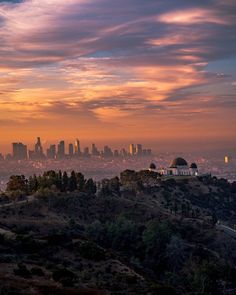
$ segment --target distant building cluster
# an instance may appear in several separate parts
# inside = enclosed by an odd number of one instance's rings
[[[151,156],[152,152],[151,149],[143,149],[142,144],[130,144],[130,152],[129,150],[130,155],[135,156],[135,155],[138,156]]]
[[[122,158],[131,157],[136,157],[151,156],[152,154],[151,149],[143,149],[142,144],[130,144],[130,149],[128,152],[124,147],[120,150],[113,150],[106,144],[103,149],[99,150],[96,145],[92,142],[91,148],[87,147],[81,148],[80,142],[77,138],[74,143],[69,143],[67,147],[64,140],[62,140],[57,144],[51,144],[46,150],[46,152],[44,152],[40,137],[38,137],[34,146],[34,149],[28,150],[28,146],[20,142],[16,142],[12,143],[12,154],[7,154],[5,158],[1,153],[0,156],[0,160],[32,160],[55,159],[71,159],[81,157],[89,157],[94,156],[106,158],[119,157],[124,157]]]

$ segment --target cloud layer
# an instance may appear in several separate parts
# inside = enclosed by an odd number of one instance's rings
[[[236,1],[208,0],[201,4],[177,0],[158,1],[124,0],[115,1],[103,0],[26,0],[24,1],[0,1],[0,115],[2,132],[7,129],[12,131],[11,137],[7,131],[5,138],[13,139],[18,133],[27,140],[35,131],[50,138],[52,134],[69,138],[78,134],[85,137],[105,137],[130,138],[134,137],[159,138],[175,137],[177,133],[186,139],[191,139],[193,135],[218,138],[224,134],[227,139],[233,135],[232,124],[236,124],[235,115],[235,88],[236,74],[234,68],[236,61]],[[230,67],[221,67],[223,60],[230,61]],[[57,127],[64,128],[64,136],[59,132]]]

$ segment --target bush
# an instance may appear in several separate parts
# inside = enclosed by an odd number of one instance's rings
[[[74,285],[74,281],[76,277],[76,275],[71,271],[65,268],[61,269],[58,269],[53,271],[52,276],[54,281],[59,282],[65,287],[70,287]]]
[[[17,235],[16,239],[17,243],[17,249],[25,253],[36,253],[41,250],[41,245],[30,236],[24,235]]]
[[[71,238],[68,235],[64,234],[52,234],[48,236],[47,235],[47,239],[48,245],[53,246],[64,245],[71,242]]]
[[[83,258],[95,261],[100,261],[105,259],[105,252],[102,248],[98,247],[95,243],[91,242],[84,242],[80,244],[78,248],[79,252]]]
[[[10,202],[8,195],[5,193],[0,193],[0,204],[4,204]]]
[[[22,264],[18,264],[18,268],[16,269],[14,269],[14,273],[16,276],[20,276],[25,278],[29,278],[31,277],[31,273],[27,268],[26,266]]]
[[[151,290],[153,295],[157,295],[155,294],[162,295],[176,295],[176,293],[175,289],[170,286],[166,285],[163,285],[155,284],[151,286]]]
[[[40,276],[40,277],[44,276],[44,273],[42,269],[38,267],[33,267],[31,270],[31,274],[36,276]]]
[[[107,236],[107,240],[111,245],[112,248],[116,250],[120,250],[124,251],[129,250],[135,248],[138,243],[140,237],[139,234],[139,230],[137,224],[136,224],[132,221],[125,218],[124,216],[120,215],[114,222],[106,224]]]
[[[35,196],[37,199],[45,201],[45,202],[49,202],[49,201],[51,197],[55,197],[56,195],[55,191],[51,190],[53,189],[47,188],[40,188],[35,194]]]
[[[0,234],[0,244],[3,244],[5,241],[5,236],[2,234]]]
[[[90,238],[97,242],[99,244],[103,245],[105,234],[105,230],[104,226],[99,220],[95,220],[93,223],[89,224],[86,228],[86,232]]]
[[[218,265],[217,265],[212,262],[203,261],[202,264],[198,265],[195,269],[195,271],[193,277],[192,284],[194,289],[201,294],[220,294],[218,288],[217,284],[217,280],[219,279],[220,270]]]

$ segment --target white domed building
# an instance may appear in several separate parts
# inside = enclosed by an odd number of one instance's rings
[[[165,168],[160,170],[159,173],[166,176],[197,176],[198,174],[198,169],[196,163],[193,163],[189,166],[186,160],[180,157],[179,157],[177,158],[176,158],[171,162],[170,167],[165,169]]]

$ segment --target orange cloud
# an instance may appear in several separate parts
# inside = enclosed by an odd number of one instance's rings
[[[180,10],[173,1],[151,1],[120,1],[97,0],[93,1],[77,0],[46,0],[38,1],[34,0],[12,5],[8,4],[0,4],[0,125],[1,133],[9,140],[20,134],[23,140],[37,133],[50,139],[52,133],[54,137],[75,137],[78,133],[84,138],[94,137],[128,138],[138,134],[143,137],[152,137],[156,134],[163,138],[175,136],[180,129],[182,136],[190,137],[197,133],[216,134],[214,127],[227,135],[233,133],[228,129],[236,123],[232,114],[235,107],[233,99],[230,95],[235,89],[235,77],[231,77],[224,68],[222,75],[217,75],[217,70],[208,70],[211,63],[235,57],[235,39],[232,33],[236,25],[231,11],[234,4],[224,5],[223,1],[212,1],[211,10],[208,2],[203,5],[195,2],[195,8],[188,9],[189,5]]]

